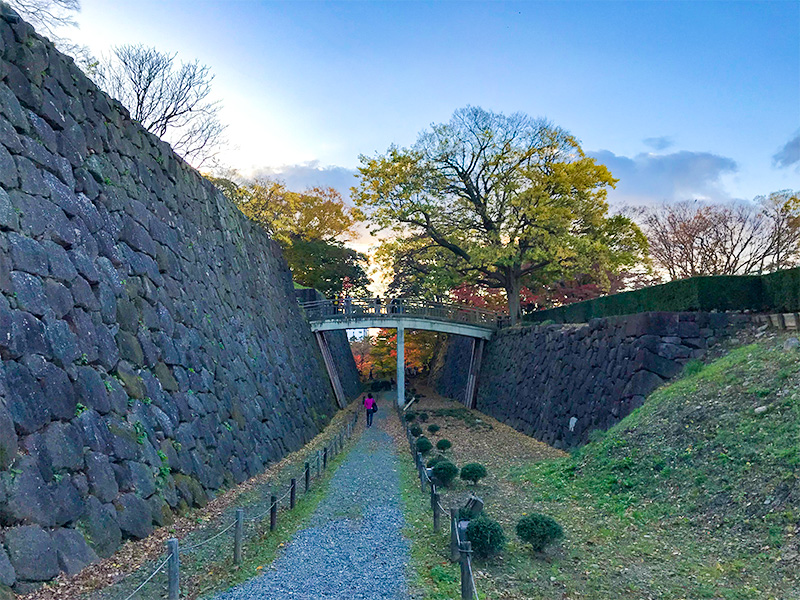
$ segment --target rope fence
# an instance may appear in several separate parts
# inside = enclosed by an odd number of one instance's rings
[[[409,425],[403,418],[402,409],[398,406],[398,412],[405,429],[407,439],[411,453],[414,458],[420,482],[421,493],[426,494],[430,489],[430,503],[433,516],[433,527],[435,534],[441,530],[441,516],[449,514],[450,518],[450,558],[452,562],[459,562],[460,568],[461,600],[480,600],[475,582],[471,559],[472,553],[471,542],[463,539],[459,532],[458,523],[459,519],[458,515],[459,511],[457,507],[453,507],[448,510],[442,505],[440,495],[437,490],[435,482],[430,478],[421,453],[416,450],[415,439],[411,433]]]
[[[220,525],[221,529],[209,537],[201,541],[181,547],[178,539],[172,538],[166,541],[167,557],[128,595],[122,600],[133,600],[166,566],[167,570],[167,579],[166,583],[168,600],[180,600],[180,572],[181,556],[191,555],[197,550],[218,540],[233,529],[233,564],[240,564],[242,560],[244,537],[244,524],[260,523],[266,516],[270,516],[269,531],[274,531],[277,526],[278,507],[287,497],[291,500],[286,510],[295,509],[298,478],[291,477],[288,491],[279,497],[272,494],[270,485],[270,498],[267,510],[245,519],[243,507],[235,507],[235,517],[230,523],[226,520]],[[357,410],[338,432],[334,434],[329,443],[320,451],[315,451],[306,456],[301,479],[305,493],[309,493],[311,481],[320,478],[327,468],[329,459],[341,453],[347,440],[353,436],[358,418]],[[150,591],[145,597],[162,596],[163,592]],[[316,477],[312,472],[313,456],[316,455]],[[219,552],[215,552],[215,558],[219,559]]]

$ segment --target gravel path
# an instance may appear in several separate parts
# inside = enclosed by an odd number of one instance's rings
[[[406,600],[408,596],[405,571],[409,556],[409,543],[401,534],[404,523],[400,508],[398,470],[390,436],[381,429],[388,409],[382,408],[376,415],[374,426],[366,430],[333,477],[328,495],[320,504],[311,519],[309,528],[299,531],[281,554],[264,574],[218,596],[215,600],[331,600]]]

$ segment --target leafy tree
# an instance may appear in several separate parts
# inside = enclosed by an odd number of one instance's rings
[[[652,286],[661,283],[661,278],[653,272],[649,267],[634,271],[623,270],[616,273],[608,272],[604,274],[605,285],[600,283],[600,279],[596,273],[582,274],[577,274],[557,280],[533,290],[522,288],[522,303],[527,311],[531,311],[555,307],[592,299],[605,295]]]
[[[414,367],[420,370],[428,370],[433,359],[440,333],[418,330],[407,330],[405,334],[405,363],[407,367]]]
[[[366,256],[339,243],[313,239],[309,240],[297,237],[292,239],[291,243],[284,246],[284,255],[292,272],[294,281],[302,285],[314,288],[327,297],[334,297],[346,292],[355,295],[366,295],[370,281],[364,269],[367,260]]]
[[[316,187],[299,193],[287,190],[283,183],[267,178],[241,183],[236,182],[238,175],[234,172],[225,177],[205,176],[248,217],[266,229],[283,247],[284,255],[297,283],[316,289],[328,297],[337,296],[344,292],[354,295],[365,295],[370,282],[366,272],[367,256],[344,246],[341,239],[353,236],[355,223],[362,218],[360,211],[350,208],[335,189]]]
[[[605,191],[616,182],[606,168],[584,154],[577,140],[564,130],[517,112],[509,117],[471,106],[456,111],[449,122],[435,125],[421,134],[413,148],[390,147],[385,155],[361,156],[360,183],[353,191],[357,206],[364,208],[376,230],[388,229],[401,238],[423,238],[446,251],[450,268],[464,280],[505,290],[512,323],[520,320],[520,290],[527,279],[542,284],[573,271],[588,271],[594,264],[613,271],[639,261],[647,242],[632,220],[619,215],[609,217]]]
[[[225,127],[219,120],[220,103],[209,99],[213,77],[208,66],[194,62],[175,64],[176,54],[163,53],[152,47],[137,44],[113,47],[111,56],[101,60],[95,75],[98,85],[127,108],[132,116],[151,132],[171,144],[174,150],[189,162],[198,167],[212,162],[222,146]]]
[[[449,252],[423,236],[413,236],[406,238],[401,238],[385,241],[377,249],[374,255],[375,262],[386,275],[388,282],[386,294],[390,297],[406,297],[423,299],[435,302],[444,302],[450,300],[451,290],[461,282],[462,278],[455,270],[456,262]]]
[[[369,334],[365,332],[362,337],[350,340],[350,345],[356,365],[362,379],[366,380],[373,369],[373,358],[371,354],[371,340]]]
[[[373,361],[374,376],[380,378],[396,377],[396,347],[397,335],[395,330],[389,329],[380,329],[378,333],[372,340],[371,354]]]
[[[259,178],[248,181],[238,182],[239,176],[235,171],[224,177],[205,176],[213,183],[231,200],[235,203],[244,214],[267,230],[273,238],[287,245],[297,239],[320,240],[332,243],[352,238],[355,224],[363,219],[362,212],[347,205],[339,192],[331,187],[314,187],[301,192],[289,191],[282,182],[269,178]]]

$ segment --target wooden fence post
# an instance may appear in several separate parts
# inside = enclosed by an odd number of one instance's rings
[[[433,506],[433,528],[435,533],[438,533],[440,530],[440,511],[439,507],[440,495],[438,492],[434,492],[432,496]]]
[[[424,470],[425,466],[424,461],[420,452],[417,452],[417,461],[419,478],[420,478],[421,491],[425,494],[426,489],[425,480],[426,474]]]
[[[167,548],[169,553],[168,572],[168,600],[179,600],[180,593],[179,570],[180,561],[179,556],[179,544],[177,538],[171,538],[167,540]]]
[[[306,461],[304,471],[304,479],[305,493],[309,492],[310,484],[310,463]]]
[[[277,496],[273,494],[271,495],[270,514],[270,531],[275,531],[277,524]]]
[[[452,506],[450,509],[451,535],[450,544],[450,557],[452,562],[455,562],[459,560],[459,556],[458,525],[458,509]]]
[[[461,543],[459,550],[460,552],[461,590],[461,600],[473,600],[472,577],[470,557],[471,552],[471,543],[467,541]]]
[[[242,561],[243,526],[244,524],[244,510],[241,508],[237,508],[235,513],[236,517],[234,533],[234,564],[240,564]]]
[[[290,484],[290,509],[294,509],[296,504],[296,479],[292,477]]]

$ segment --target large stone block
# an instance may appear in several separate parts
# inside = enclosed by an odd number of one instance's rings
[[[16,581],[16,573],[13,567],[4,548],[0,545],[0,584],[8,587],[13,586]],[[9,600],[14,600],[15,597],[12,592],[8,597]]]
[[[152,522],[152,515],[149,504],[143,499],[132,493],[128,493],[120,496],[114,503],[117,513],[117,519],[120,528],[124,536],[139,539],[147,537],[153,531]]]
[[[49,412],[46,403],[46,398],[39,383],[25,366],[15,362],[10,361],[5,363],[6,383],[9,391],[6,403],[6,407],[14,423],[17,432],[24,434],[32,433],[43,427],[49,420]]]
[[[45,276],[49,275],[48,258],[45,249],[36,241],[30,238],[12,232],[8,234],[8,243],[10,255],[14,269],[34,275]]]
[[[112,504],[104,504],[91,495],[87,500],[85,512],[78,524],[81,531],[90,547],[101,557],[105,558],[111,556],[121,544],[122,534],[118,523],[116,510]]]
[[[10,529],[5,533],[5,542],[10,561],[14,568],[17,580],[28,581],[45,581],[53,578],[59,573],[58,556],[52,539],[49,533],[37,526],[23,526]]]
[[[57,550],[57,555],[59,568],[69,576],[75,575],[88,565],[98,561],[100,559],[87,543],[82,534],[74,529],[61,528],[53,531],[52,536],[53,543]]]

